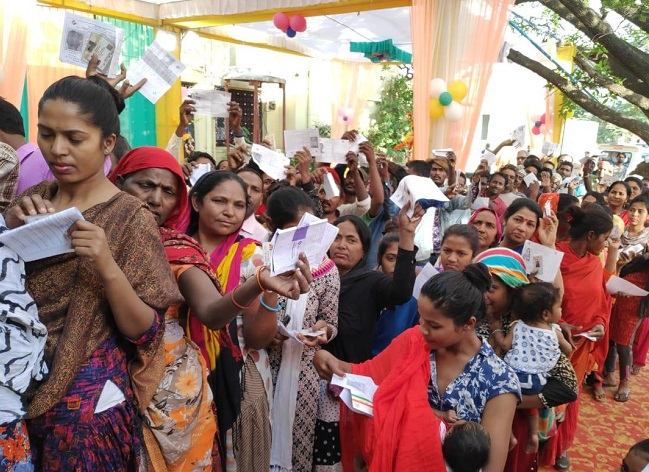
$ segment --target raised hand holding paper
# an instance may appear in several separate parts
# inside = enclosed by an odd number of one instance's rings
[[[412,217],[416,202],[421,199],[432,200],[438,202],[448,202],[449,200],[441,191],[430,178],[412,175],[405,177],[401,180],[397,189],[390,198],[400,209],[404,206],[406,202],[410,201],[410,207],[407,213],[408,217]]]
[[[292,157],[299,151],[303,151],[303,147],[307,148],[313,157],[318,158],[321,156],[320,141],[318,129],[308,129],[304,130],[284,130],[284,144],[286,155]]]
[[[286,177],[286,166],[290,165],[290,161],[286,156],[279,152],[273,151],[261,145],[253,144],[251,150],[252,158],[264,173],[276,180],[280,180]]]
[[[559,269],[564,253],[536,243],[528,240],[524,243],[522,255],[524,260],[527,273],[532,274],[537,278],[545,282],[553,283]]]
[[[536,182],[538,182],[538,179],[534,173],[528,173],[523,179],[523,180],[528,187],[533,183]]]
[[[186,67],[169,52],[165,49],[155,40],[145,52],[143,56],[131,65],[127,72],[127,78],[133,85],[146,77],[147,80],[143,87],[139,90],[142,95],[154,104],[166,93],[180,76]]]
[[[346,164],[346,154],[351,150],[351,143],[347,140],[338,139],[320,138],[320,142],[321,156],[316,157],[316,161],[334,164]]]
[[[228,104],[231,100],[231,95],[230,93],[218,90],[213,90],[191,89],[188,96],[195,101],[194,107],[196,108],[195,115],[200,115],[218,118],[227,118],[229,114],[228,111]]]

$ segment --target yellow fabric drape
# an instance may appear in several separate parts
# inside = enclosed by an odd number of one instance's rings
[[[552,138],[552,142],[557,143],[561,143],[562,141],[565,119],[560,113],[563,102],[564,95],[556,87],[553,92],[554,97],[553,104],[552,127],[551,126]],[[556,59],[568,72],[572,72],[574,63],[573,59],[576,52],[576,48],[574,44],[569,44],[567,45],[557,47],[556,54]],[[546,128],[548,128],[549,124],[546,124]]]
[[[155,109],[157,145],[157,147],[165,148],[169,139],[174,133],[179,121],[178,110],[182,102],[181,95],[181,84],[180,80],[176,80],[169,90],[156,102]],[[173,54],[176,58],[180,58],[180,42],[179,34],[175,32],[176,40],[176,48]],[[181,160],[184,159],[184,149],[181,149]]]
[[[425,160],[430,156],[431,149],[430,142],[430,135],[431,131],[429,113],[429,84],[432,78],[432,72],[431,63],[435,48],[433,39],[436,16],[436,0],[413,0],[411,11],[411,28],[413,59],[413,65],[415,72],[413,79],[413,128],[414,140],[413,155],[414,159]]]
[[[369,63],[349,61],[340,61],[336,60],[331,62],[331,73],[333,90],[331,95],[334,99],[331,104],[331,134],[332,138],[339,138],[346,130],[358,129],[361,116],[371,95],[374,91],[373,82],[371,75],[379,71],[376,65]],[[337,110],[342,107],[353,109],[353,118],[346,122],[340,122]]]
[[[494,63],[500,50],[507,19],[508,9],[514,0],[450,0],[436,2],[432,0],[413,0],[412,19],[413,52],[415,64],[415,155],[417,159],[429,158],[431,148],[453,148],[458,156],[458,167],[462,169],[468,159],[471,145],[480,115],[483,100]],[[454,124],[443,119],[429,120],[427,104],[429,99],[428,82],[437,76],[449,82],[462,79],[468,86],[468,95],[462,103],[466,105],[464,118]],[[430,76],[416,78],[421,73],[418,64],[430,64]],[[429,126],[428,133],[421,130],[423,117]],[[427,149],[417,149],[417,144],[423,142]]]

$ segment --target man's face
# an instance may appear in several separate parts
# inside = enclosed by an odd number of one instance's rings
[[[507,193],[512,191],[512,188],[516,179],[516,172],[511,169],[504,169],[500,172],[508,176],[508,182],[503,193]]]
[[[538,169],[534,166],[529,166],[525,168],[525,172],[528,174],[533,173],[531,174],[537,175],[538,173]]]
[[[545,169],[549,170],[551,174],[554,173],[554,165],[550,162],[545,162],[543,165],[543,169]]]
[[[442,167],[437,164],[433,164],[431,168],[430,176],[433,181],[438,187],[442,187],[447,177],[447,171]]]
[[[560,165],[557,171],[564,179],[568,177],[572,174],[572,168],[568,165],[564,164]]]
[[[517,154],[517,164],[518,166],[522,166],[524,162],[527,157],[527,153],[524,151],[519,151]]]
[[[488,187],[488,197],[495,197],[499,195],[504,192],[506,184],[504,176],[498,175],[494,175],[489,182]]]

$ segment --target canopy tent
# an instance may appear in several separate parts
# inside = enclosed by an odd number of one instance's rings
[[[414,96],[415,158],[426,159],[432,148],[452,146],[458,154],[460,163],[465,161],[479,116],[482,98],[491,69],[500,49],[508,8],[514,0],[258,0],[252,3],[234,0],[40,0],[44,4],[173,31],[179,49],[181,34],[191,30],[204,37],[313,57],[333,59],[342,64],[342,77],[351,77],[334,86],[341,88],[339,96],[347,95],[352,103],[359,93],[353,89],[362,83],[357,67],[349,64],[371,64],[363,54],[349,52],[349,43],[365,41],[376,42],[391,39],[397,47],[413,54],[414,74]],[[433,77],[441,77],[448,81],[462,80],[469,85],[465,119],[460,123],[445,123],[443,119],[431,121],[428,116],[428,84]],[[157,139],[160,146],[172,130],[180,95],[180,87],[178,83],[156,106]],[[272,16],[279,11],[308,17],[308,30],[291,39],[272,25]]]

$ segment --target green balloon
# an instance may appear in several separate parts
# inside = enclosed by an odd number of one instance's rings
[[[441,93],[438,99],[440,104],[443,106],[447,106],[451,104],[453,100],[451,93],[447,92],[442,92],[444,93]]]

